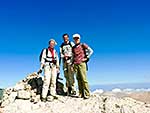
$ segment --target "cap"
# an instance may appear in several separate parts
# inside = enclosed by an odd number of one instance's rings
[[[49,44],[52,40],[55,44],[56,46],[57,44],[57,43],[54,39],[50,39],[49,42]]]
[[[80,40],[80,35],[78,34],[74,34],[73,37],[74,38],[78,37]]]

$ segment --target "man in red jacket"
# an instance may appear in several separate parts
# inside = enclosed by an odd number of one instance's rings
[[[92,55],[93,51],[87,44],[81,44],[80,41],[80,35],[78,34],[74,34],[73,37],[75,44],[75,46],[73,46],[73,58],[74,56],[73,61],[74,71],[75,71],[78,83],[79,95],[81,97],[85,99],[88,99],[90,96],[90,92],[88,83],[87,79],[86,75],[87,77],[87,73],[86,70],[87,72],[86,68],[87,69],[86,65],[87,66],[86,64],[91,55]]]

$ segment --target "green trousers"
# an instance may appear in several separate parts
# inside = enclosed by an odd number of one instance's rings
[[[66,89],[67,91],[69,86],[72,90],[73,91],[75,91],[75,86],[74,73],[71,69],[71,65],[68,64],[64,62],[63,67],[64,72],[64,76],[66,79]]]
[[[87,75],[86,64],[84,61],[83,63],[77,64],[74,65],[74,70],[75,70],[78,83],[79,95],[81,95],[81,97],[83,97],[90,96],[90,92],[88,83],[86,75]]]

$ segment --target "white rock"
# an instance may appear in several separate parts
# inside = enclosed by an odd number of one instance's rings
[[[24,83],[21,81],[15,85],[14,88],[16,90],[23,90],[25,87],[25,83]]]
[[[123,113],[135,113],[131,108],[131,106],[125,105],[123,107],[122,105],[120,112]]]
[[[117,88],[112,90],[112,92],[105,92],[101,89],[98,89],[94,91],[91,95],[89,99],[78,98],[74,97],[64,96],[58,96],[58,99],[55,99],[51,96],[47,98],[51,101],[48,101],[44,102],[40,101],[40,95],[36,95],[36,91],[35,90],[31,90],[30,86],[27,85],[28,80],[38,75],[35,73],[33,73],[29,75],[24,79],[17,83],[15,87],[7,88],[4,92],[4,100],[2,104],[5,108],[0,108],[0,112],[3,111],[2,113],[150,113],[150,104],[147,104],[143,102],[132,99],[134,98],[125,97],[123,93],[128,94],[125,92],[129,92],[132,90],[128,89],[121,91],[122,90]],[[17,94],[18,98],[23,98],[21,99],[15,99],[15,98]],[[24,99],[29,99],[27,100],[22,100]],[[30,101],[33,99],[33,102]]]
[[[30,99],[31,95],[31,92],[29,91],[23,90],[19,90],[17,93],[17,98],[22,99]]]
[[[17,96],[17,92],[12,92],[9,96],[5,96],[2,101],[2,106],[5,106],[15,101],[15,100]]]

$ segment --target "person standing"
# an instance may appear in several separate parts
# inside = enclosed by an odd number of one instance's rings
[[[63,34],[63,41],[65,41],[61,44],[60,49],[60,59],[62,58],[63,66],[64,76],[66,80],[66,91],[67,95],[74,95],[76,94],[75,87],[74,73],[72,69],[71,71],[71,66],[73,58],[72,53],[72,48],[74,45],[74,43],[70,41],[69,40],[69,35],[67,34]],[[62,60],[60,60],[60,62],[61,64],[61,61]]]
[[[56,42],[54,39],[50,39],[49,42],[49,47],[45,49],[42,51],[41,60],[41,64],[40,69],[38,73],[42,72],[43,68],[44,70],[44,81],[42,91],[42,101],[46,101],[49,88],[50,88],[50,92],[51,96],[54,96],[52,97],[57,98],[56,93],[56,81],[57,73],[59,70],[59,60],[58,55],[55,49],[54,48],[57,43]]]
[[[90,97],[90,93],[87,77],[87,66],[86,64],[93,52],[93,50],[86,44],[84,44],[80,43],[80,35],[78,34],[74,34],[73,37],[75,43],[75,47],[74,45],[72,50],[73,52],[73,64],[72,64],[74,68],[74,72],[75,71],[78,83],[79,95],[81,97],[85,99],[88,99]]]

